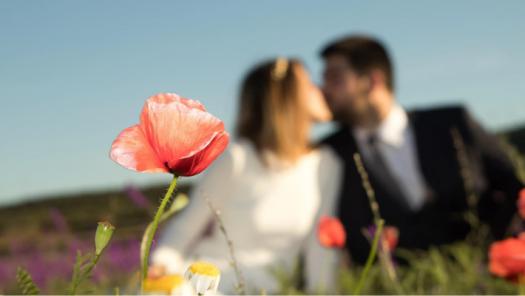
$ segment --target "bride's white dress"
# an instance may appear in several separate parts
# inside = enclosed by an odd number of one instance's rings
[[[202,239],[201,235],[215,218],[200,192],[205,191],[215,207],[220,211],[223,223],[233,244],[236,258],[246,283],[248,293],[260,293],[261,287],[270,293],[278,288],[278,282],[270,269],[279,268],[290,273],[300,254],[304,255],[306,267],[305,274],[309,289],[314,289],[321,280],[325,286],[333,279],[331,275],[338,256],[335,251],[324,249],[316,240],[316,223],[321,214],[334,215],[341,174],[341,164],[330,148],[321,147],[302,157],[295,165],[282,169],[271,169],[263,164],[252,143],[246,140],[231,143],[228,147],[207,170],[202,181],[191,193],[189,206],[168,222],[162,233],[158,246],[152,256],[153,263],[165,265],[170,273],[184,273],[191,264],[198,261],[205,261],[215,265],[221,270],[220,292],[226,294],[234,294],[236,280],[234,271],[230,264],[231,258],[227,243],[216,222],[208,230],[208,235]],[[268,159],[272,162],[272,155],[267,154]],[[326,275],[320,276],[324,269]]]

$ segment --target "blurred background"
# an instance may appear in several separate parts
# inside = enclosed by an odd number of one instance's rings
[[[4,1],[0,3],[0,292],[6,292],[19,264],[32,272],[37,283],[51,291],[64,279],[69,279],[77,248],[91,251],[93,234],[98,221],[109,220],[119,229],[109,248],[113,259],[95,274],[95,280],[112,284],[111,274],[119,274],[123,277],[136,271],[140,236],[171,179],[169,174],[141,174],[126,170],[109,159],[109,150],[113,141],[122,130],[139,122],[139,115],[147,98],[158,93],[170,92],[201,101],[208,111],[224,121],[228,131],[233,132],[237,110],[237,93],[242,76],[256,62],[278,56],[292,56],[302,59],[316,82],[320,82],[322,67],[319,51],[325,43],[348,33],[365,33],[381,38],[388,46],[395,64],[396,98],[407,110],[451,103],[463,103],[486,128],[507,138],[521,153],[525,153],[525,54],[525,41],[523,37],[525,2],[521,1],[366,1],[202,1],[198,2],[168,1],[88,1]],[[332,129],[330,125],[317,127],[312,137],[319,140]],[[197,178],[183,179],[180,191],[187,191]]]

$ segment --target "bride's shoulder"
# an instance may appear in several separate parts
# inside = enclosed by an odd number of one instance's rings
[[[340,170],[342,167],[342,161],[335,151],[330,147],[326,145],[319,145],[315,150],[316,157],[318,161],[319,170],[322,171],[332,172]]]
[[[318,160],[316,168],[320,183],[323,189],[327,187],[325,186],[337,188],[340,185],[338,185],[343,174],[344,168],[343,162],[340,158],[332,148],[326,145],[322,145],[316,148],[318,155]]]
[[[315,150],[321,160],[334,162],[338,163],[341,162],[340,158],[337,154],[330,146],[322,144],[322,145],[317,146]]]
[[[230,155],[228,156],[234,160],[234,161],[244,159],[254,153],[255,148],[254,148],[252,143],[248,140],[244,139],[237,139],[239,140],[232,141],[228,146],[225,152]]]
[[[247,158],[251,157],[252,152],[253,148],[251,143],[249,141],[241,139],[242,140],[238,140],[230,142],[227,147],[222,154],[218,156],[214,163],[214,166],[219,167],[225,170],[231,170],[234,175],[238,175],[244,170],[246,163]]]

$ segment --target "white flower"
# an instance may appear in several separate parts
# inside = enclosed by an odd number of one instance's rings
[[[194,264],[189,267],[184,276],[190,283],[199,295],[201,295],[205,293],[209,290],[213,291],[213,293],[216,293],[220,279],[220,272],[217,267],[208,263],[200,262]]]
[[[183,276],[179,275],[172,275],[168,276],[164,276],[156,278],[149,278],[144,281],[143,292],[150,295],[196,295],[195,291],[187,280]]]

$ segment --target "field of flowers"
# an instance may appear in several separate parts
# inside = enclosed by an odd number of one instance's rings
[[[214,158],[205,155],[222,152],[229,136],[224,135],[224,127],[221,123],[215,126],[219,131],[210,130],[211,138],[201,140],[224,147],[190,154],[197,160],[186,161],[181,155],[171,155],[172,159],[153,159],[149,157],[130,162],[128,156],[121,153],[131,145],[129,133],[134,132],[138,125],[123,132],[115,142],[112,151],[112,159],[128,168],[140,171],[160,171],[172,173],[175,177],[158,211],[159,199],[166,191],[167,186],[155,187],[142,191],[130,184],[123,191],[63,198],[0,209],[0,294],[26,294],[37,293],[37,286],[41,294],[135,294],[144,289],[164,287],[166,280],[147,281],[147,265],[141,268],[141,243],[145,243],[145,260],[158,222],[162,222],[166,217],[161,215],[179,176],[192,176],[205,169]],[[497,251],[489,238],[487,229],[479,227],[464,242],[419,252],[411,252],[395,248],[395,234],[389,239],[390,233],[395,233],[394,229],[383,228],[383,221],[377,216],[375,228],[367,230],[374,248],[367,266],[341,269],[336,287],[330,287],[331,292],[350,294],[358,292],[364,294],[525,294],[523,278],[525,247],[525,239],[510,239],[498,244]],[[327,247],[340,247],[344,245],[344,231],[337,221],[326,218],[319,225],[319,240]],[[275,275],[281,282],[280,294],[305,294],[300,260],[294,274],[287,274],[280,270],[274,270]],[[518,151],[509,145],[508,150],[518,169],[518,173],[525,181],[525,161]],[[204,268],[207,275],[219,273],[211,268],[197,265],[188,270],[190,278],[197,278]],[[152,104],[181,104],[179,99],[167,96],[153,99]],[[189,108],[198,109],[197,116],[207,116],[201,105],[191,101],[181,101]],[[391,251],[408,261],[410,266],[400,266],[391,259]],[[509,230],[511,235],[519,236],[521,217],[515,216],[518,228]],[[489,252],[501,260],[489,269]],[[92,265],[89,258],[79,259],[81,254],[96,253],[95,260]],[[212,279],[203,290],[216,288],[218,280]],[[117,228],[113,231],[111,224],[97,225],[101,221],[110,221]],[[179,186],[178,192],[188,192],[188,186]],[[321,287],[317,293],[322,294],[329,291]],[[16,273],[19,266],[29,274],[22,272]],[[203,287],[198,284],[192,287],[198,290]],[[143,235],[146,228],[150,230],[149,235]],[[241,285],[238,292],[243,292]]]
[[[64,294],[71,279],[77,250],[81,250],[84,253],[93,252],[95,231],[99,221],[112,221],[118,228],[105,251],[105,255],[93,270],[93,282],[97,283],[95,292],[104,294],[111,293],[113,288],[132,289],[139,283],[138,272],[140,264],[139,251],[141,238],[144,230],[153,218],[160,196],[165,193],[165,186],[158,186],[139,191],[136,187],[129,185],[121,191],[73,196],[65,196],[58,199],[48,199],[19,206],[14,206],[0,209],[0,294],[21,294],[15,279],[16,271],[19,266],[27,270],[32,276],[38,287],[46,294]],[[189,186],[179,186],[178,191],[185,192],[189,191]]]

